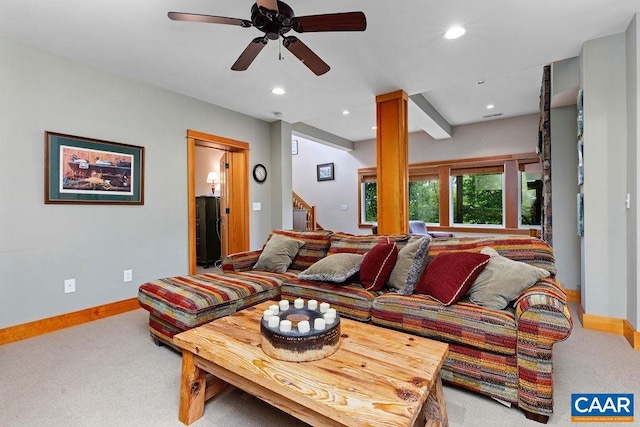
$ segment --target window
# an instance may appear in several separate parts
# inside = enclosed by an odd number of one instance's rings
[[[444,231],[493,232],[500,229],[502,233],[528,234],[528,229],[541,225],[542,170],[538,156],[534,153],[520,154],[413,164],[409,165],[408,212],[409,220],[422,220],[429,224],[431,229]],[[367,226],[377,221],[377,171],[375,167],[359,169],[360,225]]]
[[[409,220],[421,220],[431,224],[439,224],[439,179],[429,179],[427,180],[417,180],[409,182]]]
[[[528,164],[521,168],[520,176],[521,186],[521,216],[520,216],[522,226],[540,226],[542,213],[542,172],[540,164]]]
[[[492,168],[483,168],[462,170],[452,170],[451,188],[452,196],[452,208],[454,224],[467,225],[503,225],[503,171],[501,166]]]

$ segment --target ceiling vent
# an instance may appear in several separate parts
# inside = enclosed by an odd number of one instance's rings
[[[495,114],[491,114],[483,116],[484,119],[492,118],[501,116],[504,114],[502,113],[493,113]]]

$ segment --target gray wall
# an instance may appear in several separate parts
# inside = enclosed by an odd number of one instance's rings
[[[150,279],[188,273],[186,130],[192,129],[248,142],[251,148],[251,162],[268,161],[270,150],[269,125],[262,121],[35,49],[0,37],[0,153],[2,176],[0,183],[0,328],[135,297],[139,285]],[[145,205],[139,206],[44,205],[43,201],[44,175],[44,133],[48,131],[145,146]],[[251,240],[253,248],[262,243],[270,230],[270,217],[265,225],[255,220],[252,211]],[[77,292],[63,294],[63,280],[76,278]],[[269,199],[262,194],[270,187],[260,187],[251,182],[251,197]],[[124,269],[133,269],[133,282],[123,283]]]
[[[638,94],[638,81],[640,69],[638,62],[640,58],[637,51],[640,47],[638,29],[638,15],[636,14],[629,26],[626,35],[627,76],[627,191],[631,197],[630,208],[627,212],[627,227],[628,231],[627,254],[627,318],[636,331],[640,324],[640,295],[638,281],[638,265],[640,252],[638,248],[638,207],[639,201],[638,164],[639,160],[638,143],[638,123],[640,119],[640,110],[638,106],[639,99]]]
[[[585,313],[625,319],[627,311],[626,297],[627,293],[627,242],[626,212],[624,203],[626,192],[627,136],[625,34],[621,33],[587,42],[583,46],[581,57],[581,84],[584,91],[584,210],[584,236],[582,240],[584,271],[582,279],[582,302]]]
[[[580,240],[577,234],[576,196],[578,190],[577,179],[578,157],[577,153],[576,124],[577,114],[576,105],[551,109],[551,157],[553,237],[554,252],[558,269],[558,279],[565,288],[574,290],[579,289],[580,281]]]

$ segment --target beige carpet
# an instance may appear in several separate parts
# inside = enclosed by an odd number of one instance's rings
[[[135,311],[16,343],[0,346],[0,426],[182,426],[177,417],[181,360],[177,353],[166,348],[158,348],[152,342],[147,329],[147,312],[141,309]],[[574,332],[568,340],[554,346],[555,411],[548,426],[570,426],[570,393],[635,393],[636,424],[640,424],[640,351],[633,350],[621,336],[584,330],[577,319],[575,306],[571,306],[575,322]],[[206,404],[204,417],[193,425],[198,427],[211,426],[299,426],[303,423],[236,389],[230,389]],[[505,407],[496,401],[445,385],[445,396],[451,426],[542,426],[527,419],[518,409]]]

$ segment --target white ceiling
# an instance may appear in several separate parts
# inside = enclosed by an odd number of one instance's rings
[[[362,10],[367,16],[367,32],[295,34],[332,67],[327,74],[317,77],[284,48],[284,60],[278,60],[279,43],[271,40],[246,72],[231,71],[230,67],[252,39],[262,34],[257,29],[211,24],[171,21],[166,17],[169,10],[250,19],[251,0],[118,0],[100,1],[74,0],[1,0],[0,35],[101,68],[147,82],[267,121],[275,121],[274,111],[281,112],[286,122],[302,122],[352,141],[375,138],[375,96],[402,89],[410,95],[421,93],[452,126],[481,121],[485,115],[500,112],[506,117],[537,112],[542,65],[579,55],[582,42],[625,31],[635,12],[640,11],[640,0],[400,0],[384,2],[377,0],[287,0],[298,16]],[[457,40],[444,40],[441,34],[454,23],[465,26],[468,34]],[[283,86],[288,93],[278,97],[270,92],[274,86]],[[485,107],[490,102],[496,106],[490,113]],[[482,86],[475,83],[480,79],[487,81]],[[347,117],[341,113],[345,109],[351,112]]]

